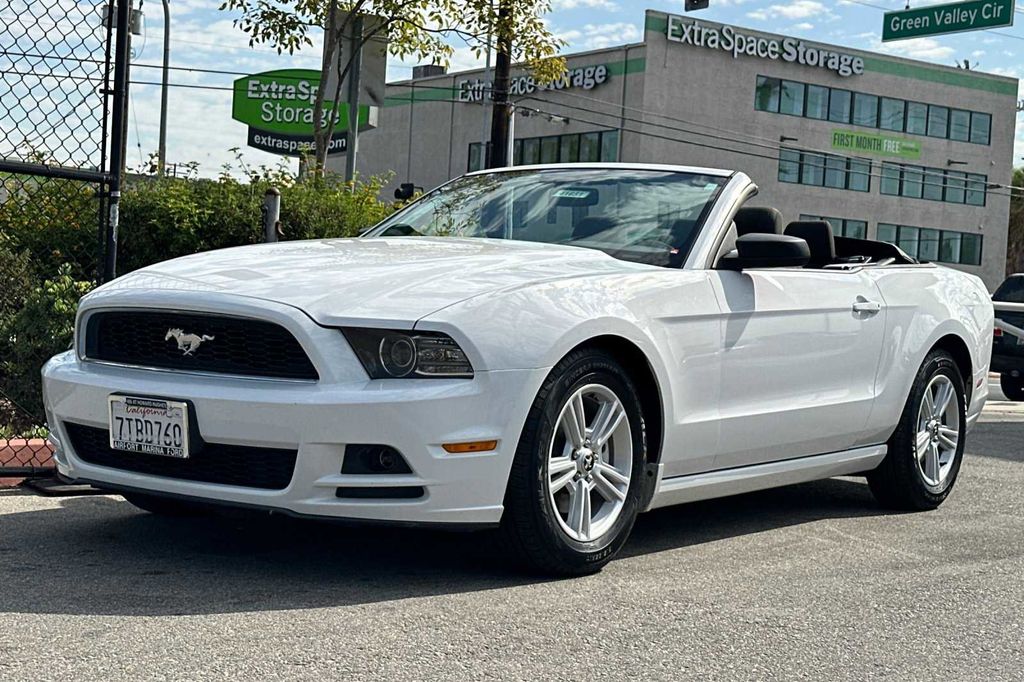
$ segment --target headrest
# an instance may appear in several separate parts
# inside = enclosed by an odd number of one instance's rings
[[[812,267],[820,267],[834,261],[836,254],[832,227],[828,221],[796,221],[789,224],[785,230],[785,235],[804,239],[808,244],[812,260],[807,264]]]
[[[738,210],[734,219],[738,236],[753,233],[782,234],[783,228],[783,221],[782,214],[776,209],[769,207],[743,207]]]
[[[613,228],[617,225],[617,221],[612,218],[604,216],[588,216],[580,220],[573,229],[572,236],[573,239],[585,239]]]

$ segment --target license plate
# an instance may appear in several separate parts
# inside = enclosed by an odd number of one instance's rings
[[[127,396],[109,396],[110,448],[117,450],[186,459],[189,455],[188,430],[188,408],[186,402]]]

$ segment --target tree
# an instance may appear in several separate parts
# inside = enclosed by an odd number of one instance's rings
[[[335,116],[323,117],[325,106],[339,106],[342,85],[351,69],[352,55],[339,59],[339,50],[345,37],[351,35],[356,14],[372,16],[361,36],[356,36],[359,48],[379,36],[387,37],[389,54],[398,58],[410,57],[447,66],[453,53],[450,39],[462,41],[479,57],[487,49],[488,35],[510,37],[508,47],[511,58],[526,65],[537,80],[544,83],[557,79],[565,70],[565,60],[556,56],[563,42],[553,36],[542,18],[550,9],[549,0],[518,0],[500,4],[512,6],[512,11],[500,11],[495,0],[224,0],[220,9],[242,12],[234,23],[250,37],[249,45],[268,44],[280,53],[290,53],[312,44],[311,32],[324,29],[324,47],[320,83],[325,87],[332,67],[337,70],[334,91],[328,99],[321,86],[313,104],[314,137],[316,152],[314,172],[322,172],[334,130]]]
[[[1012,184],[1013,188],[1011,196],[1009,217],[1006,268],[1006,275],[1024,272],[1024,168],[1016,168],[1013,173]]]

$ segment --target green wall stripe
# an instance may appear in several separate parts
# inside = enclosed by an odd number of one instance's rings
[[[664,15],[657,15],[647,14],[645,20],[645,31],[650,31],[663,34],[667,33],[668,18]]]
[[[609,61],[607,64],[608,74],[620,76],[626,74],[632,74],[645,72],[646,66],[646,61],[645,57],[637,57],[624,60]]]
[[[412,102],[420,103],[441,101],[445,102],[458,98],[459,89],[455,87],[418,85],[404,93],[386,96],[383,103],[383,107],[390,107],[407,105]],[[609,75],[618,76],[645,72],[646,62],[644,57],[638,57],[625,60],[616,60],[605,63]],[[390,87],[399,88],[408,87],[398,84]]]
[[[972,74],[930,67],[925,65],[909,64],[875,55],[864,55],[865,71],[970,89],[1017,97],[1017,83],[983,77]],[[668,17],[662,14],[647,14],[645,20],[645,30],[662,34],[667,33]]]
[[[865,70],[874,72],[971,89],[1013,96],[1017,96],[1017,84],[1013,82],[984,78],[962,72],[948,71],[915,64],[909,64],[872,56],[864,56]]]

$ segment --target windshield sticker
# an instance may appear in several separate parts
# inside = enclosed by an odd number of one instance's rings
[[[593,190],[567,189],[561,189],[554,192],[553,196],[557,198],[576,199],[584,199],[590,196]]]

